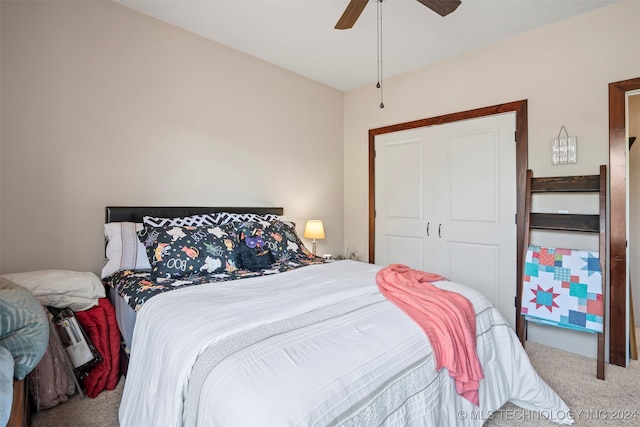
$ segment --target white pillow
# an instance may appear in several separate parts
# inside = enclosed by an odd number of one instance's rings
[[[59,308],[69,307],[74,311],[86,310],[98,304],[98,298],[105,298],[105,288],[100,278],[95,273],[61,270],[42,270],[2,275],[7,279],[27,289],[44,305]]]
[[[142,223],[124,222],[113,222],[104,224],[104,233],[107,240],[106,251],[106,261],[101,273],[101,277],[105,278],[116,272],[129,269],[134,270],[149,270],[151,269],[144,245],[139,240],[137,234],[143,227]]]

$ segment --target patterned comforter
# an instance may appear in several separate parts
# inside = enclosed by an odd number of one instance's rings
[[[224,282],[260,276],[277,274],[310,265],[321,264],[326,262],[323,258],[318,257],[309,259],[298,259],[294,261],[276,262],[266,269],[254,271],[239,269],[229,273],[205,274],[179,278],[162,278],[152,279],[149,271],[122,270],[102,280],[106,285],[112,287],[127,303],[130,307],[137,311],[142,307],[144,303],[154,296],[176,289],[205,284]]]

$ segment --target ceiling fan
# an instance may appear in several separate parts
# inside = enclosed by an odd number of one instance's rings
[[[350,0],[350,1],[334,29],[348,29],[352,28],[364,9],[368,2],[368,0]],[[454,11],[461,4],[461,0],[416,0],[418,1],[435,12],[444,17]]]

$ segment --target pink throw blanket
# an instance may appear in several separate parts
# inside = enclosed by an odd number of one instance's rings
[[[436,370],[446,367],[451,378],[455,379],[456,392],[477,406],[479,405],[479,381],[484,378],[483,370],[478,358],[476,348],[476,329],[475,314],[471,301],[457,293],[437,288],[431,282],[443,280],[442,276],[412,269],[402,264],[393,264],[382,269],[377,273],[376,280],[381,293],[414,320],[427,335],[433,348],[436,360]]]

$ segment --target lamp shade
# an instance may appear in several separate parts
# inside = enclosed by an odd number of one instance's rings
[[[308,220],[305,227],[304,234],[304,238],[315,239],[325,239],[325,234],[322,221],[320,220]]]

